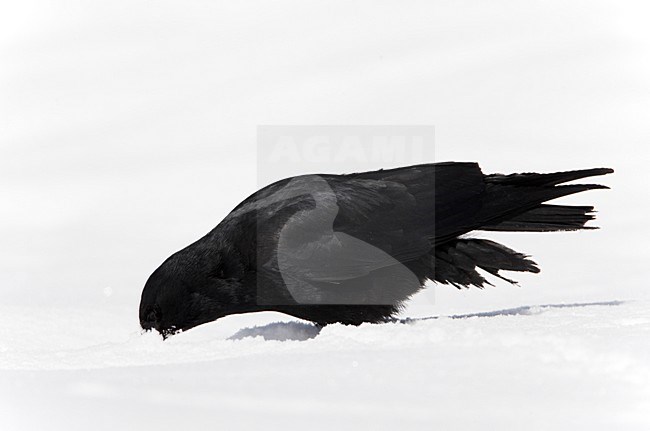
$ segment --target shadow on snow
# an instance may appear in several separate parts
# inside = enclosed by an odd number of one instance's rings
[[[239,340],[244,338],[260,336],[266,340],[285,341],[304,341],[315,338],[320,332],[322,327],[311,323],[301,322],[293,321],[295,322],[277,322],[266,325],[244,328],[228,338],[232,340]],[[536,315],[552,309],[577,308],[595,306],[617,306],[623,304],[625,301],[605,301],[603,302],[575,303],[565,304],[554,304],[523,306],[514,308],[483,312],[458,315],[442,316],[435,316],[419,318],[393,319],[387,322],[402,323],[415,323],[419,321],[435,320],[441,318],[458,319],[503,316]]]

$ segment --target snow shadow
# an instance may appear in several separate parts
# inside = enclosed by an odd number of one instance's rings
[[[514,308],[491,311],[458,315],[442,316],[435,316],[420,318],[410,318],[395,320],[402,323],[408,323],[425,320],[430,320],[442,318],[459,319],[478,317],[512,316],[517,315],[535,315],[540,314],[550,309],[577,308],[595,306],[619,306],[626,302],[616,300],[614,301],[591,302],[585,303],[551,304],[524,306]]]
[[[240,340],[244,338],[261,336],[264,340],[285,341],[304,341],[315,338],[320,332],[322,327],[311,323],[292,321],[294,322],[275,322],[267,325],[243,328],[227,339],[234,340]],[[552,304],[523,306],[514,308],[458,315],[442,316],[435,316],[419,318],[393,319],[388,322],[401,323],[412,323],[443,318],[456,319],[460,319],[476,317],[484,317],[530,315],[537,315],[551,309],[576,308],[595,306],[617,306],[625,303],[625,301],[605,301],[603,302],[575,303],[565,304]]]
[[[231,340],[239,340],[244,338],[261,336],[265,340],[286,341],[290,340],[297,341],[304,341],[315,338],[320,332],[322,327],[310,323],[298,322],[277,322],[266,325],[244,328],[240,330],[229,338]]]

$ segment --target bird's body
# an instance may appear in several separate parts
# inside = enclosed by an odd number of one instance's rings
[[[598,185],[560,185],[568,181],[613,172],[609,169],[594,169],[547,174],[484,175],[476,163],[449,163],[430,164],[345,175],[309,175],[285,179],[263,188],[239,204],[215,229],[199,240],[168,258],[150,277],[143,291],[140,312],[141,326],[146,329],[155,328],[165,336],[231,314],[267,310],[278,311],[321,324],[379,322],[393,316],[407,299],[421,288],[427,280],[457,286],[482,286],[487,282],[477,271],[478,267],[500,278],[499,270],[539,272],[534,263],[523,255],[489,240],[463,238],[464,234],[478,230],[513,231],[553,231],[582,229],[591,218],[592,207],[549,205],[543,202],[574,193],[606,187]]]

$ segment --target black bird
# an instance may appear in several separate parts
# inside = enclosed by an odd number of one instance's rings
[[[284,179],[259,190],[241,203],[215,228],[204,237],[169,257],[148,279],[142,293],[139,316],[143,330],[157,329],[164,337],[231,314],[261,311],[278,311],[323,325],[336,322],[355,324],[384,321],[391,318],[408,298],[422,288],[426,280],[462,287],[490,284],[476,268],[515,284],[500,274],[500,270],[540,272],[535,263],[522,254],[487,239],[465,238],[464,234],[477,230],[542,232],[590,229],[584,224],[593,218],[593,207],[545,204],[550,200],[587,190],[608,188],[596,184],[564,185],[570,181],[614,172],[603,168],[544,174],[534,173],[484,175],[476,163],[446,162],[343,175],[307,175]]]

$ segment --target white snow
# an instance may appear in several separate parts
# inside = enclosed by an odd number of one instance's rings
[[[650,160],[650,32],[647,2],[628,0],[566,1],[326,1],[77,1],[29,0],[4,4],[0,13],[0,383],[0,430],[356,429],[405,429],[650,430],[650,329],[648,164]],[[460,291],[448,286],[430,287],[416,296],[402,314],[410,323],[317,328],[276,313],[231,316],[162,341],[158,335],[139,331],[137,312],[140,292],[149,274],[170,254],[202,236],[257,187],[256,126],[289,124],[362,125],[420,124],[436,126],[436,160],[479,161],[485,172],[547,171],[607,166],[617,173],[597,180],[613,188],[563,199],[564,204],[595,205],[601,230],[558,234],[481,234],[534,257],[543,271],[539,274],[508,274],[522,284]],[[360,161],[358,170],[382,167]]]
[[[1,307],[0,372],[4,424],[12,424],[8,429],[108,429],[174,429],[187,426],[194,428],[347,429],[371,427],[379,429],[429,429],[439,426],[448,429],[647,429],[650,399],[650,301],[630,301],[580,305],[523,307],[472,315],[353,327],[330,325],[318,331],[306,323],[287,320],[251,328],[245,322],[281,319],[281,315],[231,318],[180,334],[164,342],[155,333],[140,334],[129,309],[76,312],[70,309],[52,309],[20,318],[33,309]]]

